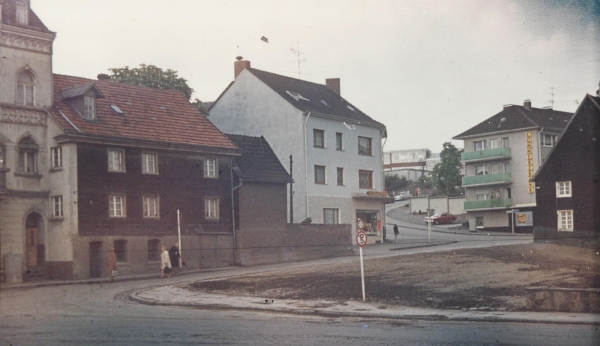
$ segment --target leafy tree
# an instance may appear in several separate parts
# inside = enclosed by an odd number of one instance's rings
[[[160,89],[177,90],[184,94],[189,101],[193,92],[193,88],[189,87],[185,79],[178,76],[176,71],[170,69],[164,70],[153,65],[148,65],[142,64],[137,68],[130,68],[126,66],[123,68],[110,68],[109,71],[111,72],[110,79],[117,82],[150,87]],[[203,103],[199,102],[200,106]]]
[[[431,189],[433,186],[432,179],[430,176],[424,175],[420,177],[419,177],[417,186],[422,189]]]
[[[433,186],[444,193],[449,196],[454,195],[458,193],[457,187],[461,186],[461,175],[460,171],[461,163],[460,151],[450,142],[445,142],[443,145],[443,149],[440,154],[441,161],[437,164],[434,167],[431,174]]]
[[[407,181],[406,177],[398,177],[398,175],[386,175],[385,178],[385,190],[390,194],[394,192],[395,191],[401,190],[405,190],[409,183],[409,181]]]

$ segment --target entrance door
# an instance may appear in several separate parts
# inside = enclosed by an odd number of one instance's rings
[[[37,266],[38,262],[38,253],[37,234],[38,230],[36,226],[36,228],[26,228],[26,244],[27,268]]]
[[[103,262],[104,258],[103,247],[103,242],[91,242],[89,245],[89,259],[90,277],[94,278],[98,278],[103,276],[103,268],[104,270]]]

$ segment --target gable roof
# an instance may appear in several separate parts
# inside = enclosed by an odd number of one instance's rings
[[[159,143],[166,145],[174,144],[219,149],[237,153],[237,148],[228,138],[209,121],[179,92],[170,90],[163,90],[102,80],[93,80],[77,77],[53,74],[54,90],[54,106],[48,110],[68,135],[87,136],[109,139],[132,140]],[[81,117],[70,104],[70,100],[61,98],[65,90],[78,91],[92,89],[92,86],[105,97],[96,99],[96,120],[87,120]],[[113,105],[122,111],[122,115],[117,112]]]
[[[294,182],[283,166],[264,137],[253,137],[240,135],[226,134],[242,151],[241,157],[235,158],[234,165],[234,170],[237,176],[242,180],[255,182],[274,183],[286,183]]]
[[[566,127],[555,146],[551,149],[540,167],[531,180],[535,181],[547,173],[546,171],[551,168],[547,168],[553,160],[553,153],[559,151],[568,151],[571,156],[573,145],[582,145],[586,147],[595,142],[597,147],[600,147],[600,138],[600,127],[597,126],[600,122],[600,97],[596,97],[588,94],[586,96],[580,104],[578,108],[569,121]],[[573,122],[584,124],[585,130],[581,129],[577,130],[573,127]],[[572,143],[576,137],[579,143]],[[593,166],[595,162],[587,162]],[[591,153],[587,147],[585,151]],[[572,131],[578,131],[573,135]],[[560,162],[561,166],[565,162]],[[592,139],[591,143],[587,142]],[[596,152],[597,156],[600,152]],[[567,163],[567,166],[571,165]]]
[[[287,101],[296,108],[304,112],[310,112],[328,116],[355,123],[385,128],[382,123],[376,121],[361,111],[330,88],[325,85],[310,82],[252,68],[246,67],[247,70],[263,82]]]
[[[88,83],[82,85],[76,86],[62,90],[61,93],[61,98],[66,99],[81,96],[85,94],[90,90],[94,90],[96,97],[100,98],[104,98],[104,95],[100,91],[95,85],[94,83]]]
[[[529,109],[523,106],[516,105],[504,106],[502,111],[480,123],[468,130],[452,138],[455,139],[462,139],[490,133],[494,133],[511,131],[530,128],[541,128],[561,130],[565,128],[573,114],[567,112],[557,111],[550,109],[535,108],[531,107]]]
[[[28,25],[23,25],[18,23],[16,19],[16,2],[13,0],[8,0],[3,5],[1,1],[0,2],[2,6],[2,11],[1,15],[2,23],[7,24],[13,26],[17,26],[42,32],[49,33],[54,33],[47,28],[36,14],[29,7]]]

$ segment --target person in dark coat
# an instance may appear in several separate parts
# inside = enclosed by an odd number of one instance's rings
[[[179,264],[180,254],[179,250],[178,243],[175,243],[169,250],[169,256],[173,271],[177,273],[179,269]]]
[[[397,238],[399,234],[399,230],[397,225],[395,224],[394,223],[393,231],[394,233],[395,243],[397,243]]]

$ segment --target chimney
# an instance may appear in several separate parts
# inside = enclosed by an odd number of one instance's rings
[[[527,110],[531,110],[531,100],[527,99],[529,100],[525,100],[524,102],[524,106]]]
[[[250,61],[243,60],[243,56],[237,56],[236,59],[237,61],[234,62],[234,80],[245,68],[249,68],[252,66],[251,65]]]
[[[97,77],[98,80],[108,81],[110,80],[110,76],[108,74],[100,73],[102,74],[98,74]]]
[[[326,79],[326,86],[327,86],[334,91],[339,95],[341,95],[341,89],[340,82],[340,78],[328,78],[330,79]]]

